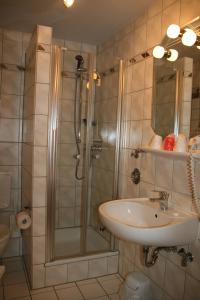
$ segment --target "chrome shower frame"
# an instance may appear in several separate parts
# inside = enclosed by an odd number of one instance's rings
[[[51,50],[51,88],[49,106],[48,134],[48,149],[47,172],[47,237],[46,258],[47,262],[53,261],[54,255],[54,247],[55,243],[54,239],[55,217],[55,207],[56,191],[55,189],[56,171],[57,144],[56,143],[58,132],[58,120],[59,102],[61,75],[61,51],[59,47],[54,45]]]
[[[55,205],[56,193],[55,189],[56,171],[57,144],[59,107],[61,75],[61,48],[57,46],[52,46],[52,52],[51,61],[52,65],[51,80],[51,91],[49,105],[48,137],[48,159],[47,163],[48,167],[47,172],[47,236],[46,259],[46,263],[52,262],[59,259],[55,257],[55,239],[54,235],[55,227]],[[90,187],[92,173],[91,162],[91,148],[93,141],[93,129],[92,124],[94,113],[94,107],[95,85],[93,77],[95,62],[95,55],[90,54],[88,71],[89,77],[89,85],[90,87],[88,95],[87,119],[86,138],[86,147],[84,161],[85,166],[84,171],[85,178],[83,182],[83,190],[84,200],[82,200],[81,209],[81,236],[80,240],[81,246],[80,256],[87,256],[94,253],[86,253],[86,247],[88,224],[89,224],[91,193],[91,185]],[[119,67],[119,79],[118,102],[117,127],[116,147],[115,158],[115,170],[113,186],[113,199],[117,199],[118,193],[119,163],[120,147],[121,117],[124,79],[124,65],[122,60],[120,60]],[[102,253],[115,250],[115,238],[112,236],[109,250],[102,251],[98,251],[98,253]]]

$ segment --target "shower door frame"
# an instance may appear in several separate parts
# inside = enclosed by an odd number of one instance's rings
[[[46,263],[65,258],[64,257],[58,258],[55,257],[55,239],[54,235],[55,227],[55,195],[56,166],[57,144],[56,145],[57,138],[59,109],[61,74],[61,47],[53,45],[52,48],[51,71],[51,89],[49,105],[48,138],[48,160],[47,164],[48,168],[47,175],[47,237],[46,241],[47,245],[46,250]],[[95,253],[86,253],[86,247],[88,224],[88,219],[89,215],[88,210],[90,206],[90,200],[91,188],[90,184],[91,180],[91,151],[93,131],[92,124],[94,113],[95,85],[93,77],[93,73],[95,69],[95,55],[90,54],[89,65],[89,85],[90,87],[88,95],[87,120],[86,140],[85,169],[86,179],[83,185],[85,198],[81,200],[81,218],[83,222],[81,226],[82,226],[80,239],[81,249],[80,255],[69,257],[65,256],[68,259],[75,257],[85,256],[95,254]],[[122,104],[124,85],[124,64],[123,60],[119,60],[119,67],[118,90],[118,102],[117,119],[116,136],[115,165],[113,187],[113,199],[117,199],[118,195],[119,162],[121,135],[121,126]],[[98,251],[97,253],[102,253],[115,250],[115,239],[113,235],[111,236],[110,250]]]

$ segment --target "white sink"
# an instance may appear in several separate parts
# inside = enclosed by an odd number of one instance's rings
[[[135,242],[142,245],[151,246],[171,246],[184,245],[193,242],[197,236],[199,223],[198,218],[194,213],[185,213],[181,211],[169,209],[164,212],[160,210],[159,205],[151,203],[148,198],[137,198],[135,199],[116,200],[103,203],[99,208],[99,212],[102,223],[106,226],[108,230],[119,238],[125,240]]]

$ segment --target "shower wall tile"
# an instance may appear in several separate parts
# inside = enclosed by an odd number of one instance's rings
[[[45,263],[45,236],[37,236],[32,238],[32,261],[33,265],[38,265],[44,263]]]
[[[41,207],[37,208],[32,208],[31,217],[32,215],[32,223],[33,221],[32,228],[32,235],[35,236],[40,236],[45,235],[46,229],[46,208],[44,207]]]
[[[67,272],[68,268],[67,264],[63,264],[65,265],[61,265],[49,267],[46,268],[46,280],[45,284],[46,286],[50,286],[58,284],[66,283],[67,281]],[[56,273],[56,277],[55,275]]]
[[[5,63],[12,64],[16,65],[16,64],[20,65],[22,60],[22,41],[20,40],[6,39],[4,35],[4,39],[5,38],[3,45],[3,53],[2,62]]]
[[[52,42],[52,28],[45,26],[40,26],[42,25],[38,26],[37,31],[37,41],[40,45],[40,43],[45,44],[51,44]]]
[[[37,177],[46,177],[47,167],[47,149],[44,147],[35,146],[33,149],[33,158],[34,156],[33,165],[33,175]]]
[[[21,93],[21,73],[18,71],[7,70],[3,70],[2,73],[1,94],[5,94],[20,95]]]
[[[19,120],[17,119],[5,119],[1,118],[0,121],[0,140],[6,142],[16,142],[17,144],[19,137]]]
[[[108,268],[107,262],[107,258],[105,257],[106,258],[102,258],[91,260],[89,262],[89,278],[95,277],[102,276],[107,273],[107,266]]]
[[[46,84],[37,83],[35,86],[35,114],[40,115],[48,115],[48,110],[49,92],[49,86],[50,85]]]
[[[68,281],[70,282],[79,280],[83,280],[88,278],[88,261],[84,261],[80,262],[76,262],[69,264],[68,265]]]
[[[36,65],[37,63],[36,77],[36,81],[39,83],[44,83],[42,84],[49,83],[50,79],[50,54],[48,53],[37,51],[37,60]]]
[[[20,118],[21,114],[20,115],[20,110],[22,102],[22,96],[11,95],[5,94],[7,95],[1,95],[0,110],[0,117],[3,118],[16,118],[16,119]]]
[[[47,146],[47,142],[48,126],[48,117],[43,115],[35,115],[34,122],[34,145],[39,146]]]
[[[36,289],[41,288],[45,286],[45,268],[43,264],[39,265],[34,265],[32,270],[32,274],[33,274],[31,279],[32,281],[32,286]]]

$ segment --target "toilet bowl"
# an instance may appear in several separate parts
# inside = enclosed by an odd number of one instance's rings
[[[10,236],[10,231],[8,226],[4,224],[0,224],[0,257],[1,257],[8,243]]]

